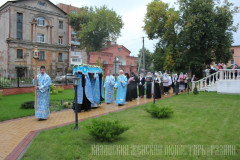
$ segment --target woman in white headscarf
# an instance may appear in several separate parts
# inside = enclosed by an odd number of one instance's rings
[[[169,84],[169,79],[166,73],[164,73],[163,80],[163,84],[164,94],[165,96],[168,92]]]
[[[174,92],[177,96],[179,92],[179,82],[178,75],[176,74],[174,74],[172,79],[174,87]]]
[[[185,90],[185,86],[184,81],[185,77],[183,73],[181,72],[179,76],[179,82],[180,80],[179,89],[182,93],[183,90]]]
[[[154,81],[154,95],[155,99],[157,99],[161,98],[161,92],[160,88],[161,80],[159,75],[158,72],[155,72]]]

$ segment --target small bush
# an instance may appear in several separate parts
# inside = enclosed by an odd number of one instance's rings
[[[90,135],[91,135],[96,139],[103,142],[103,141],[107,141],[110,142],[114,140],[121,134],[129,129],[129,127],[125,126],[120,124],[119,121],[100,120],[93,120],[91,125],[88,128]]]
[[[3,94],[1,90],[0,93],[0,101],[3,97]]]
[[[58,90],[53,90],[52,93],[53,95],[57,95],[58,94]]]
[[[64,88],[60,87],[57,88],[58,93],[62,93],[64,90]]]
[[[22,109],[34,109],[34,101],[29,101],[22,103],[21,106]]]
[[[199,92],[196,86],[193,91],[194,95],[200,94],[199,93]]]
[[[52,83],[50,87],[50,92],[52,93],[55,89],[56,91],[56,87],[54,83]]]
[[[7,88],[11,87],[11,81],[10,80],[6,78],[0,77],[0,88]]]
[[[151,114],[153,116],[151,117],[160,118],[167,118],[169,117],[174,113],[172,109],[166,106],[162,107],[158,107],[154,105],[151,105],[151,107],[145,109],[146,111],[147,112]]]

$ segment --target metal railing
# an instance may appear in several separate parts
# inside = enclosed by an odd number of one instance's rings
[[[9,70],[9,71],[0,68],[0,89],[7,88],[15,88],[28,87],[32,87],[33,85],[32,81],[34,77],[34,70],[32,69],[21,69]],[[57,73],[54,71],[46,70],[46,73],[51,77],[52,81],[52,83],[60,84],[72,84],[72,82],[67,80],[68,78],[65,73],[66,72],[57,72]],[[60,75],[64,75],[64,78],[61,80],[63,81],[54,81],[56,80],[54,79]]]
[[[240,69],[222,69],[217,72],[201,79],[197,81],[193,81],[192,84],[192,91],[195,87],[196,86],[198,90],[204,90],[209,87],[217,84],[218,81],[223,80],[240,80]]]

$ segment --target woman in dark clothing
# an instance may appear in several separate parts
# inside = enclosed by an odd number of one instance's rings
[[[140,74],[140,75],[138,89],[139,87],[139,97],[142,98],[144,97],[145,87],[144,89],[145,85],[145,79],[143,75],[143,73]]]
[[[131,94],[132,91],[130,83],[128,82],[127,87],[126,100],[127,101],[132,101],[132,92]],[[130,77],[128,73],[125,73],[125,77],[126,76],[128,81],[129,81]]]
[[[173,81],[174,88],[174,92],[177,96],[179,92],[179,80],[177,74],[174,74],[173,77],[172,81]]]
[[[149,71],[145,79],[146,81],[146,97],[148,98],[152,98],[152,83],[153,79],[151,74]]]
[[[131,84],[133,88],[132,89],[132,94],[133,92],[132,98],[135,99],[138,97],[137,92],[137,85],[139,80],[138,79],[138,78],[134,73],[133,71],[131,74],[131,77],[134,79],[129,83]]]
[[[156,71],[154,81],[154,95],[155,99],[157,99],[161,98],[161,94],[160,85],[161,82],[160,77]]]

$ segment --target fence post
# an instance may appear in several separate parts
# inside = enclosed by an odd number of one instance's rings
[[[224,78],[224,70],[221,69],[220,72],[220,80],[223,80]]]
[[[18,66],[17,71],[17,88],[21,87],[20,86],[19,84],[20,80],[20,68]]]
[[[194,90],[195,86],[195,81],[193,81],[192,84],[192,92]]]

